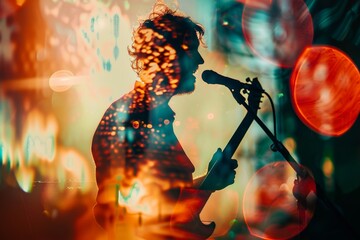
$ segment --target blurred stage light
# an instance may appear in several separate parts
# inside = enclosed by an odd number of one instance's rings
[[[247,1],[245,4],[242,19],[242,26],[245,38],[247,43],[252,50],[254,54],[273,63],[281,67],[292,67],[295,63],[298,57],[306,47],[312,45],[313,35],[313,25],[312,18],[306,5],[303,0],[257,0],[255,1]]]
[[[243,203],[243,209],[244,219],[250,233],[254,236],[264,239],[290,239],[300,233],[306,228],[313,216],[315,205],[315,194],[316,190],[315,183],[312,177],[308,177],[301,183],[299,193],[306,200],[302,201],[307,204],[298,204],[298,200],[294,196],[293,191],[296,174],[288,162],[274,162],[266,165],[257,171],[253,176],[248,183],[244,194]]]
[[[297,62],[292,74],[290,81],[290,87],[293,106],[299,118],[311,129],[321,134],[331,136],[338,136],[343,134],[350,129],[358,117],[360,106],[360,75],[356,66],[349,57],[339,50],[333,47],[325,46],[314,46],[306,49]]]

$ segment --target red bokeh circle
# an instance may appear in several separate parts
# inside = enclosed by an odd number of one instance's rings
[[[315,46],[307,48],[299,58],[293,71],[290,81],[290,87],[292,102],[294,108],[299,118],[311,129],[321,134],[329,136],[339,136],[346,132],[355,122],[359,113],[360,105],[360,76],[359,71],[356,66],[349,57],[339,50],[333,47],[327,46]]]
[[[244,219],[251,235],[264,239],[280,240],[281,239],[289,239],[301,233],[307,226],[313,216],[316,200],[316,184],[308,171],[309,175],[301,184],[294,185],[296,178],[296,174],[288,162],[275,162],[264,166],[255,173],[248,183],[245,190],[243,201],[243,209]],[[301,204],[294,196],[293,191],[297,190],[298,195],[307,203]],[[305,198],[303,195],[306,193]]]

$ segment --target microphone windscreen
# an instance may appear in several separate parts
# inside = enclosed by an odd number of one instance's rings
[[[203,81],[209,84],[213,84],[217,83],[217,73],[211,70],[205,70],[204,72],[203,70],[202,77]]]

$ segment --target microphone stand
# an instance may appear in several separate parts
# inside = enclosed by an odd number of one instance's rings
[[[291,155],[284,145],[275,136],[264,123],[257,115],[249,106],[245,101],[245,98],[240,94],[241,88],[239,87],[235,88],[230,89],[235,100],[247,110],[251,114],[253,118],[263,130],[273,143],[270,150],[277,151],[282,154],[282,155],[294,170],[300,179],[305,179],[308,175],[305,169],[301,168],[297,162]],[[350,224],[340,211],[327,197],[324,190],[321,187],[314,179],[315,184],[316,188],[316,193],[315,193],[317,197],[323,204],[334,212],[336,216],[344,225],[351,233],[355,239],[360,239],[360,236],[358,235]],[[265,92],[261,87],[260,89],[250,90],[245,91],[259,91],[259,93]]]

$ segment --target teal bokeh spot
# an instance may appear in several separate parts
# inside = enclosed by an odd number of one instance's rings
[[[235,239],[236,235],[234,231],[230,231],[229,230],[228,235],[230,239]]]
[[[119,36],[119,25],[120,19],[118,14],[117,13],[114,17],[114,34],[115,38],[118,38]]]
[[[135,135],[134,130],[133,130],[130,128],[129,128],[125,130],[126,132],[125,134],[127,135],[125,136],[127,141],[130,143],[133,143],[135,139]]]
[[[115,46],[113,51],[115,60],[117,60],[119,55],[119,50],[118,46]]]
[[[90,28],[91,32],[94,32],[94,29],[95,19],[93,16],[91,19],[91,23]]]
[[[30,152],[32,140],[31,137],[27,137],[26,143],[24,151],[25,159],[25,165],[28,165],[31,155],[31,150]]]
[[[88,44],[90,43],[90,39],[87,33],[87,31],[86,33],[83,29],[82,32],[83,37]]]
[[[104,59],[103,64],[103,69],[106,71],[110,72],[111,70],[111,66],[112,68],[110,60],[106,60],[106,62]]]

